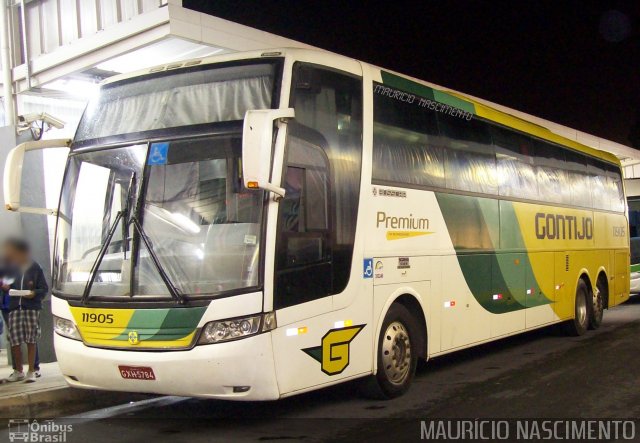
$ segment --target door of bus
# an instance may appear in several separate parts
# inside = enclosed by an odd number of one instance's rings
[[[293,66],[290,106],[295,109],[295,119],[288,124],[282,180],[285,196],[279,204],[273,298],[273,304],[278,320],[278,328],[272,335],[280,393],[287,393],[327,383],[365,371],[371,367],[370,344],[362,342],[354,355],[352,344],[362,340],[359,317],[345,323],[333,312],[333,297],[348,290],[357,216],[362,150],[362,69],[358,62],[341,64],[339,69],[331,66],[331,58],[318,53],[313,59],[297,61]]]

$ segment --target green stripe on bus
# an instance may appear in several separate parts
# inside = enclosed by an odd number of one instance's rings
[[[458,255],[458,260],[466,282],[473,296],[480,305],[489,312],[496,314],[500,314],[520,310],[526,307],[519,302],[509,288],[502,274],[498,263],[499,257],[494,253],[489,254],[478,254]],[[494,299],[494,296],[500,296],[500,299]]]
[[[385,71],[381,71],[382,81],[384,85],[405,91],[427,99],[436,101],[462,110],[475,115],[476,114],[475,105],[472,103],[445,92],[443,92]]]
[[[158,333],[151,337],[150,340],[156,341],[169,340],[173,340],[184,337],[192,333],[199,323],[207,308],[205,307],[196,307],[194,308],[180,308],[170,309],[162,324]]]
[[[442,193],[435,193],[457,255],[458,261],[468,287],[479,304],[488,311],[497,314],[548,304],[552,302],[541,290],[529,260],[512,203],[479,197]]]
[[[135,311],[125,329],[119,336],[114,339],[120,341],[127,341],[129,332],[134,331],[138,332],[140,340],[147,340],[155,334],[159,329],[169,310],[167,309],[139,309]]]
[[[196,307],[194,308],[143,309],[136,310],[130,320],[125,330],[117,337],[113,340],[122,341],[127,341],[129,332],[133,330],[137,332],[141,341],[155,341],[176,340],[185,337],[193,332],[206,310],[206,307]]]
[[[438,90],[433,90],[434,99],[439,102],[443,103],[462,110],[475,115],[476,113],[475,106],[474,104],[452,95]]]

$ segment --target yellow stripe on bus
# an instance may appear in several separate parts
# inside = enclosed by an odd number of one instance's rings
[[[97,309],[93,308],[71,307],[70,309],[81,335],[84,339],[95,334],[99,334],[104,340],[112,340],[121,335],[126,329],[136,309]]]

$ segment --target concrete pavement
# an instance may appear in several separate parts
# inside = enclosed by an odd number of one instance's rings
[[[12,368],[7,365],[0,367],[0,423],[13,418],[37,418],[59,416],[98,407],[108,406],[126,401],[140,400],[150,397],[140,394],[117,393],[75,389],[67,385],[57,363],[41,363],[41,370],[42,376],[33,383],[16,382],[10,383],[4,379],[12,373]]]

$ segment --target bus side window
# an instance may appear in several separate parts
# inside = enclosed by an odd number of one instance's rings
[[[534,162],[534,153],[533,142],[527,137],[514,131],[492,125],[490,129],[496,154],[499,194],[503,196],[535,200],[539,199],[538,187]]]
[[[539,197],[541,201],[547,201],[567,205],[571,205],[571,188],[568,176],[565,158],[565,150],[558,147],[536,139],[535,144],[535,160]]]
[[[331,291],[332,283],[331,261],[332,257],[330,208],[332,191],[329,179],[329,161],[325,153],[326,142],[317,132],[291,122],[287,143],[287,155],[283,183],[286,192],[279,209],[278,233],[276,263],[276,307],[289,306],[329,295]]]
[[[445,181],[447,188],[461,191],[478,192],[493,195],[498,195],[498,189],[495,154],[488,128],[484,122],[474,119],[468,121],[459,117],[454,117],[441,112],[437,117],[441,135],[445,149]]]
[[[593,205],[591,193],[592,189],[588,174],[587,157],[573,151],[565,150],[566,172],[570,184],[571,192],[571,204],[575,206],[592,207]]]
[[[290,106],[295,109],[295,119],[288,125],[287,168],[302,168],[305,172],[285,169],[282,184],[293,187],[292,193],[296,193],[295,180],[305,180],[296,185],[302,191],[299,203],[296,197],[280,205],[281,210],[289,213],[289,227],[298,231],[290,232],[284,230],[283,219],[279,219],[274,297],[274,307],[281,308],[340,293],[346,288],[351,275],[359,197],[362,160],[362,78],[316,65],[297,62],[294,66]],[[319,161],[320,152],[323,160]]]
[[[289,156],[284,183],[286,193],[280,209],[280,218],[282,239],[285,243],[282,252],[286,252],[286,257],[282,257],[284,267],[298,266],[318,262],[329,259],[328,210],[329,198],[328,163],[321,149],[295,137],[289,137]]]

